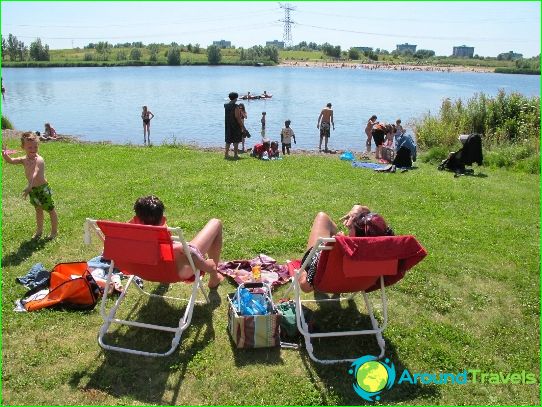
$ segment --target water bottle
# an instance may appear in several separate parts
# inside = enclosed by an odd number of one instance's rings
[[[239,292],[238,305],[239,311],[241,315],[252,315],[253,313],[251,302],[252,302],[252,296],[250,292],[246,288],[242,288]]]

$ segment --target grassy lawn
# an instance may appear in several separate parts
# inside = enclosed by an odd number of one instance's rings
[[[253,257],[264,252],[281,262],[302,256],[313,216],[322,209],[337,219],[358,201],[383,214],[397,234],[414,234],[429,252],[428,257],[388,291],[389,325],[384,334],[387,345],[386,353],[400,374],[406,368],[412,373],[460,372],[468,368],[490,373],[534,372],[538,384],[491,384],[397,385],[382,394],[381,404],[436,405],[539,405],[540,347],[539,324],[539,292],[540,176],[483,168],[483,176],[454,178],[452,174],[438,171],[434,165],[419,163],[418,169],[402,174],[381,174],[353,167],[334,156],[293,155],[280,161],[265,162],[245,157],[237,162],[223,160],[221,152],[204,152],[182,147],[157,146],[152,148],[59,142],[40,145],[47,164],[47,177],[54,191],[60,223],[60,236],[52,242],[28,242],[34,230],[34,210],[20,197],[25,184],[22,167],[2,165],[2,392],[4,405],[125,405],[202,404],[358,405],[366,403],[352,390],[353,378],[347,373],[348,365],[325,366],[310,362],[305,350],[235,350],[227,332],[227,294],[235,290],[230,282],[223,283],[209,306],[196,306],[191,327],[184,333],[180,348],[170,358],[152,359],[102,351],[95,340],[101,323],[98,308],[90,312],[46,310],[25,314],[13,312],[14,301],[27,291],[13,280],[39,261],[49,268],[60,262],[87,260],[100,253],[98,243],[86,247],[82,241],[84,217],[126,220],[132,216],[132,205],[138,196],[154,193],[164,201],[169,225],[182,227],[189,239],[213,216],[224,220],[224,260]],[[358,317],[353,303],[313,308],[322,328],[369,321],[359,299],[355,300],[363,314]],[[314,347],[319,354],[360,356],[378,353],[376,343],[369,338],[355,341],[323,340]],[[163,301],[149,304],[130,295],[127,312],[142,319],[157,316],[172,324],[182,305]],[[144,347],[167,347],[170,337],[121,331],[116,340],[130,339]],[[170,286],[171,293],[187,292],[188,286]],[[276,291],[275,298],[284,297],[286,286]],[[18,148],[18,141],[9,140],[8,148]],[[164,287],[148,285],[153,291]]]

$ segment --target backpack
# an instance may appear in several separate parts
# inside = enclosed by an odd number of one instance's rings
[[[87,262],[75,262],[71,263],[61,263],[56,265],[51,272],[49,283],[48,287],[43,286],[39,286],[27,292],[20,302],[26,311],[35,311],[42,308],[58,306],[68,309],[83,310],[92,310],[97,303],[98,299],[101,294],[101,290],[95,281],[87,267]],[[40,295],[37,293],[48,288],[49,292],[44,295]]]

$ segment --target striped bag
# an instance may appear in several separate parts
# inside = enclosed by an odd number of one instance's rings
[[[229,302],[228,323],[228,330],[233,341],[237,348],[257,348],[274,347],[280,345],[280,320],[281,316],[273,304],[270,314],[263,315],[240,315],[234,302],[235,292],[228,295]]]

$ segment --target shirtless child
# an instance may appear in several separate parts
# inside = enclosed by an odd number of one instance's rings
[[[317,124],[317,128],[320,129],[320,135],[319,152],[321,152],[322,140],[325,139],[325,152],[328,152],[328,140],[330,136],[330,123],[333,127],[333,131],[334,129],[333,112],[331,103],[327,103],[326,107],[322,109],[322,110],[319,116]]]
[[[54,239],[58,231],[58,218],[56,213],[52,196],[52,192],[45,177],[45,166],[44,159],[38,153],[38,137],[34,134],[30,132],[24,132],[21,137],[21,145],[27,155],[23,157],[11,158],[5,148],[2,149],[2,155],[5,161],[10,164],[23,164],[28,184],[23,192],[23,198],[29,196],[31,204],[34,206],[36,214],[36,231],[32,239],[39,239],[43,232],[44,214],[44,210],[49,213],[51,221],[51,233],[48,239]]]

